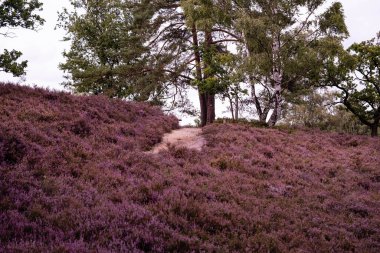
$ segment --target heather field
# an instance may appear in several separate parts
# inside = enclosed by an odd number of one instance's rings
[[[178,120],[172,116],[165,116],[159,109],[143,104],[123,102],[102,97],[74,96],[0,83],[0,252],[380,252],[380,138],[301,130],[254,128],[246,125],[228,124],[214,124],[203,128],[202,133],[207,142],[202,151],[171,147],[156,154],[145,152],[161,141],[163,134],[179,127]]]

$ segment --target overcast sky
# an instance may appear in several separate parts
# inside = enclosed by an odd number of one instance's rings
[[[64,31],[55,29],[58,17],[57,12],[62,10],[63,7],[68,5],[69,0],[42,0],[44,5],[44,9],[40,16],[47,20],[45,24],[38,32],[18,29],[12,31],[16,37],[12,38],[7,38],[1,37],[0,50],[6,48],[10,50],[15,49],[23,52],[22,60],[29,60],[25,81],[18,78],[13,78],[11,75],[0,72],[0,81],[9,81],[52,88],[50,89],[64,89],[60,84],[64,81],[63,72],[58,69],[58,64],[63,61],[62,51],[69,46],[69,42],[62,42]],[[372,38],[380,29],[380,0],[341,0],[344,6],[346,18],[346,22],[350,32],[351,36],[345,43],[346,47],[354,42],[358,42]]]

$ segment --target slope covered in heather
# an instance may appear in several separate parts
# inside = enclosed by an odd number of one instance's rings
[[[176,127],[177,121],[148,106],[109,100],[101,97],[78,97],[6,85],[0,85],[0,129],[0,251],[73,252],[256,252],[342,252],[347,251],[380,252],[380,142],[378,138],[309,131],[287,131],[254,128],[242,125],[216,124],[203,128],[203,135],[207,142],[202,152],[172,147],[157,154],[143,152],[159,141],[164,132]]]

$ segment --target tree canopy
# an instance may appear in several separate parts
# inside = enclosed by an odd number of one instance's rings
[[[338,2],[333,4],[320,14],[321,8],[325,1],[291,1],[287,0],[265,1],[237,1],[238,16],[237,29],[242,32],[244,42],[242,48],[247,53],[246,74],[252,87],[252,95],[260,120],[265,122],[270,111],[273,111],[269,124],[274,126],[281,117],[281,112],[284,101],[284,96],[297,90],[309,87],[318,75],[321,65],[321,50],[330,43],[341,44],[341,40],[346,37],[348,33],[344,20],[342,5]],[[261,90],[258,94],[257,89]]]
[[[243,103],[253,105],[261,122],[273,126],[281,119],[285,104],[311,88],[320,85],[323,80],[325,86],[332,86],[331,82],[335,80],[335,86],[350,95],[343,99],[354,114],[359,114],[363,123],[369,125],[368,116],[362,116],[369,113],[369,107],[378,107],[369,103],[358,112],[359,103],[353,101],[371,97],[376,90],[376,81],[373,89],[358,91],[355,85],[373,84],[377,77],[371,72],[375,65],[368,61],[373,56],[363,52],[368,43],[353,45],[345,58],[347,62],[341,66],[336,66],[334,59],[344,51],[341,41],[349,36],[345,22],[342,4],[337,1],[326,7],[324,0],[277,0],[273,1],[247,0],[232,1],[228,0],[176,0],[166,1],[160,0],[146,1],[112,0],[89,1],[71,0],[72,11],[65,9],[60,15],[60,25],[67,30],[66,40],[71,41],[71,49],[63,53],[66,61],[59,66],[67,73],[67,81],[65,85],[77,91],[132,99],[153,101],[161,105],[167,103],[167,99],[172,98],[172,106],[184,105],[175,98],[191,87],[197,89],[199,96],[201,126],[215,121],[215,99],[217,95],[229,100],[233,118],[238,119],[239,106]],[[355,72],[360,74],[359,83],[350,81],[346,77]],[[243,100],[240,96],[248,96],[247,85],[251,90],[251,98]],[[348,66],[349,62],[357,64]]]
[[[380,43],[379,34],[377,38],[359,43],[355,43],[346,50],[339,50],[334,53],[331,53],[329,58],[327,58],[325,69],[327,73],[324,84],[334,87],[341,91],[340,97],[341,103],[361,121],[365,125],[370,127],[372,136],[377,136],[380,125]]]
[[[95,94],[103,93],[111,97],[132,97],[138,99],[145,100],[155,88],[150,85],[155,81],[146,78],[147,64],[150,55],[148,49],[144,44],[151,29],[149,26],[152,13],[147,10],[142,10],[139,5],[132,6],[127,1],[117,0],[85,1],[73,0],[70,4],[74,7],[73,11],[64,10],[60,15],[60,26],[66,29],[67,33],[65,40],[71,40],[71,48],[63,54],[66,59],[65,63],[60,64],[60,68],[68,73],[65,85],[73,87],[79,92],[89,92]]]
[[[0,2],[0,29],[6,29],[19,27],[27,29],[35,30],[44,23],[44,19],[39,16],[36,11],[42,11],[42,3],[37,0],[32,0],[28,1],[22,0],[5,0]],[[18,62],[18,60],[22,54],[20,51],[13,50],[11,51],[4,49],[4,52],[0,56],[0,70],[9,73],[13,74],[15,76],[20,76],[25,74],[25,69],[27,66],[27,61]],[[10,36],[9,30],[0,33],[3,36]]]

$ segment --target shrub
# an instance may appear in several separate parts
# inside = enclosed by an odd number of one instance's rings
[[[3,162],[7,165],[14,165],[20,162],[25,155],[27,149],[23,142],[18,138],[14,136],[9,136],[8,134],[4,134],[0,133],[0,166]]]

